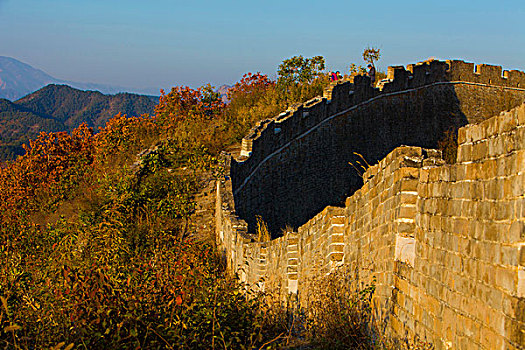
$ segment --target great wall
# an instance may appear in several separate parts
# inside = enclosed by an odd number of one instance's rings
[[[320,97],[292,108],[273,119],[262,121],[243,140],[239,157],[225,156],[229,173],[225,180],[217,183],[216,210],[216,239],[231,272],[237,274],[249,289],[269,291],[284,300],[293,294],[301,306],[308,307],[310,282],[342,269],[353,271],[356,289],[375,280],[374,312],[393,335],[411,339],[419,338],[431,342],[435,349],[525,349],[525,73],[518,71],[502,71],[501,67],[453,61],[431,61],[405,67],[389,67],[387,81],[379,88],[371,88],[369,78],[358,76],[351,82],[334,84]],[[446,165],[436,147],[447,130],[458,130],[457,162]],[[268,225],[274,239],[259,243],[255,235],[256,215],[260,215]],[[356,164],[358,153],[371,164],[362,175],[348,163]]]

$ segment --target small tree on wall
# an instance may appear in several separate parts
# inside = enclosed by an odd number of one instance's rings
[[[368,47],[364,50],[362,55],[365,62],[370,64],[375,67],[375,66],[374,62],[379,60],[381,56],[381,53],[379,48],[372,47]]]

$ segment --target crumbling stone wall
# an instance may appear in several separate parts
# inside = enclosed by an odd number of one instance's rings
[[[311,282],[343,267],[355,272],[355,288],[376,281],[373,303],[376,316],[385,322],[387,330],[400,337],[417,338],[432,342],[436,349],[525,349],[525,103],[519,107],[479,123],[459,128],[458,136],[459,145],[457,163],[452,165],[444,164],[437,151],[416,147],[398,147],[375,165],[367,169],[363,176],[364,185],[345,201],[344,207],[327,207],[294,232],[284,232],[282,237],[266,242],[256,242],[254,235],[248,233],[246,222],[236,215],[230,179],[217,185],[217,243],[224,253],[231,271],[237,273],[250,289],[272,291],[283,300],[289,295],[296,295],[303,307],[307,307]]]
[[[302,225],[328,205],[342,205],[345,199],[363,185],[361,177],[348,163],[360,160],[355,153],[361,154],[371,163],[376,163],[396,147],[406,145],[435,148],[445,131],[481,121],[525,102],[525,73],[517,71],[502,72],[501,67],[468,63],[461,61],[430,61],[404,67],[390,67],[388,73],[389,82],[383,84],[381,89],[371,88],[368,77],[356,77],[353,83],[345,82],[334,84],[323,95],[285,112],[273,119],[262,121],[243,139],[241,157],[232,161],[231,168],[232,184],[237,214],[247,221],[250,231],[255,229],[255,215],[262,215],[275,238],[286,225],[296,228]]]

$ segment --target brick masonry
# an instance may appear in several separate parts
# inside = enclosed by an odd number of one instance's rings
[[[472,101],[485,103],[491,96],[511,104],[519,103],[522,74],[509,72],[501,78],[501,70],[482,65],[476,70],[463,62],[447,61],[449,82],[440,86],[447,89],[453,84],[455,97],[462,95],[458,84],[468,92],[457,100],[466,105],[460,108],[477,117],[465,116],[470,124],[459,129],[457,164],[445,165],[438,151],[422,147],[404,146],[393,149],[363,174],[360,187],[339,206],[328,206],[297,227],[284,227],[281,237],[265,242],[257,242],[246,221],[240,218],[236,209],[247,197],[257,202],[258,195],[278,201],[282,194],[270,188],[260,187],[265,193],[252,192],[249,197],[236,196],[232,184],[238,162],[231,159],[231,178],[217,184],[216,221],[218,246],[222,249],[230,271],[235,272],[249,288],[274,293],[283,300],[293,295],[307,308],[310,283],[343,267],[355,273],[355,289],[375,279],[374,310],[390,332],[401,337],[424,339],[433,343],[436,349],[525,349],[525,104],[490,118],[487,114],[494,112],[494,105],[476,107]],[[422,74],[416,65],[407,69],[393,68],[388,71],[393,84],[401,84],[399,88],[412,89],[435,80],[431,74]],[[250,174],[271,172],[267,176],[278,176],[283,183],[292,182],[295,175],[285,153],[290,151],[274,143],[273,156],[284,164],[274,172],[252,163]],[[308,189],[296,193],[293,212],[312,211],[304,196]],[[262,132],[253,140],[250,158],[264,160],[270,154],[254,154],[266,132]],[[296,134],[293,142],[312,148],[320,138],[297,140]],[[386,107],[381,100],[392,96],[386,96],[369,103],[368,111]],[[304,157],[303,163],[293,163],[293,167],[314,167],[298,148],[297,157]],[[516,91],[479,84],[497,84],[515,85]],[[430,87],[417,90],[425,97],[439,90]],[[352,113],[348,118],[364,127],[369,127]],[[330,93],[331,103],[338,104],[335,87]],[[396,89],[385,84],[382,94]],[[450,69],[452,63],[466,68],[462,70]],[[452,83],[461,79],[471,80],[469,84]],[[315,192],[323,188],[312,184]],[[377,145],[372,152],[382,153]],[[490,91],[497,88],[501,96]],[[325,191],[330,192],[330,184],[326,184]],[[269,135],[267,142],[276,142]],[[407,81],[403,86],[397,79]],[[327,126],[325,137],[331,132]],[[479,97],[474,93],[480,87]],[[275,120],[266,124],[266,130]],[[375,124],[378,129],[385,125]]]
[[[353,83],[344,82],[331,86],[322,98],[318,97],[285,112],[275,118],[262,121],[243,139],[241,157],[232,161],[231,174],[237,214],[247,222],[251,231],[255,229],[255,215],[260,215],[267,223],[275,238],[287,224],[296,229],[329,205],[342,205],[347,197],[364,184],[361,177],[347,162],[359,160],[354,152],[361,154],[371,163],[376,163],[395,148],[402,145],[436,148],[445,131],[481,121],[525,102],[525,73],[514,71],[502,73],[501,67],[480,65],[474,70],[474,65],[460,61],[432,61],[409,66],[388,68],[390,81],[382,85],[382,89],[372,88],[367,77],[357,77]],[[296,205],[299,198],[302,202],[300,206]]]

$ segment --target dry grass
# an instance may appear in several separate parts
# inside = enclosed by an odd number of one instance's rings
[[[271,240],[271,235],[269,231],[268,227],[266,223],[262,218],[262,217],[258,215],[256,216],[257,224],[256,232],[257,236],[257,240],[260,242],[266,242]]]

